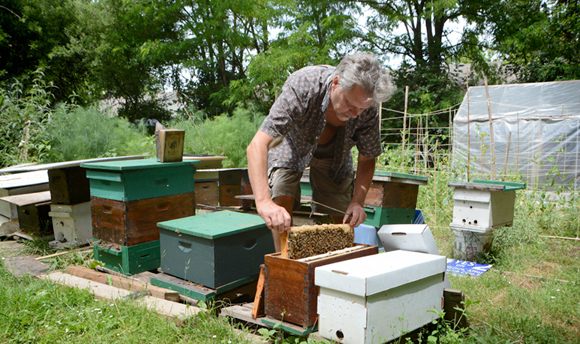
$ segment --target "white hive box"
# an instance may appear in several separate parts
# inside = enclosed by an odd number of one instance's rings
[[[525,188],[525,184],[515,183],[488,181],[476,181],[472,183],[449,183],[450,187],[454,187],[454,200],[453,217],[451,226],[456,227],[462,227],[472,231],[485,232],[492,228],[503,226],[511,226],[513,222],[515,197],[516,190]]]
[[[421,327],[437,318],[437,311],[441,311],[444,285],[444,276],[446,268],[446,258],[442,256],[399,250],[350,260],[318,267],[315,271],[315,284],[320,287],[318,302],[319,324],[319,333],[322,337],[343,343],[382,343],[397,338],[406,333]]]
[[[85,202],[74,205],[60,205],[52,204],[49,214],[52,218],[55,241],[51,243],[57,246],[65,246],[70,247],[83,245],[90,242],[92,235],[91,211],[90,202]]]

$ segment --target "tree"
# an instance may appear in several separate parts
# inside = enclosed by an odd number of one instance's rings
[[[490,38],[480,42],[481,46],[495,53],[509,73],[515,74],[520,81],[528,82],[549,81],[563,79],[580,79],[580,7],[577,0],[545,1],[541,0],[515,1],[487,0],[475,2],[466,2],[466,6],[468,18],[476,24],[473,34]]]
[[[225,100],[229,104],[243,103],[249,101],[253,102],[261,112],[267,112],[271,106],[289,74],[307,65],[320,64],[336,64],[346,54],[355,49],[357,40],[360,35],[354,18],[359,12],[358,6],[340,1],[330,0],[300,1],[289,1],[279,8],[284,15],[279,17],[271,23],[282,30],[278,36],[272,40],[268,48],[252,57],[247,68],[247,78],[233,81],[228,88],[229,97]]]

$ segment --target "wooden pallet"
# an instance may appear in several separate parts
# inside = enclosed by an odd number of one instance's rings
[[[239,300],[249,300],[253,299],[256,288],[257,275],[250,278],[244,278],[214,289],[208,288],[204,286],[163,273],[148,274],[149,281],[152,285],[172,290],[192,299],[206,302],[218,300],[226,300],[230,302],[239,302]]]
[[[282,321],[266,316],[262,316],[255,319],[252,316],[253,301],[250,303],[246,303],[239,305],[234,305],[227,307],[221,308],[220,316],[227,317],[242,321],[262,327],[273,329],[279,329],[291,335],[303,337],[311,334],[317,331],[317,325],[305,328],[297,325]]]

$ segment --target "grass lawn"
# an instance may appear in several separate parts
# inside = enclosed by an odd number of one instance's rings
[[[580,230],[578,216],[579,204],[575,201],[545,202],[537,193],[517,192],[515,220],[513,226],[495,230],[492,251],[481,258],[481,262],[493,263],[493,268],[478,278],[450,276],[452,287],[463,291],[467,298],[467,315],[471,328],[466,332],[456,331],[444,323],[425,340],[429,342],[455,343],[578,343],[580,336],[580,242],[541,237],[545,235],[577,237]],[[87,292],[64,287],[30,277],[18,278],[11,276],[0,263],[0,343],[68,343],[75,342],[106,343],[244,343],[249,341],[235,332],[231,323],[208,312],[199,315],[180,325],[136,306],[131,301],[107,302],[96,300]],[[442,254],[451,255],[453,235],[448,226],[451,220],[452,200],[444,178],[440,178],[438,182],[431,182],[420,190],[419,203],[432,230]],[[53,269],[60,269],[70,264],[89,264],[91,253],[76,253],[47,261]],[[271,331],[270,338],[280,343],[301,343],[301,339],[282,336]]]

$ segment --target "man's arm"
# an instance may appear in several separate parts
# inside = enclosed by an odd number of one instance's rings
[[[347,223],[352,227],[356,227],[365,221],[367,216],[364,210],[364,202],[374,174],[376,159],[364,156],[359,153],[357,166],[357,170],[352,200],[347,209],[342,223]]]
[[[269,228],[281,232],[288,230],[291,225],[291,218],[288,212],[282,207],[274,203],[270,195],[268,184],[267,170],[268,148],[273,138],[259,129],[247,148],[248,172],[253,191],[255,198],[256,207],[259,215],[263,218]]]

